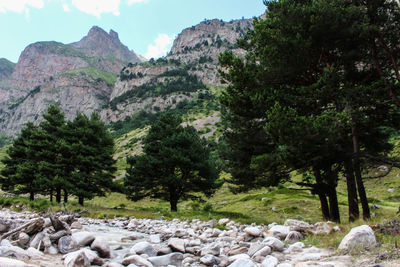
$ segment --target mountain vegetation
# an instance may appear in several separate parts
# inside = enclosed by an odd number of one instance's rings
[[[221,63],[228,71],[222,72],[223,78],[229,84],[220,102],[229,110],[224,117],[226,124],[226,154],[233,177],[232,182],[238,185],[237,190],[245,190],[262,185],[274,185],[282,179],[287,180],[291,171],[301,172],[304,178],[298,184],[306,187],[319,196],[323,217],[328,220],[340,221],[336,189],[339,172],[346,177],[348,197],[349,221],[359,219],[359,200],[362,205],[364,219],[370,219],[370,212],[361,171],[368,169],[372,159],[382,162],[391,161],[383,156],[393,148],[388,139],[399,130],[399,107],[395,90],[400,85],[397,64],[399,56],[399,30],[393,30],[393,23],[399,19],[400,7],[395,1],[384,1],[360,3],[356,1],[301,1],[283,0],[266,2],[268,11],[264,20],[256,19],[252,30],[239,42],[239,46],[247,51],[245,60],[227,51],[220,59]]]
[[[64,115],[57,106],[51,105],[43,116],[44,120],[37,127],[32,123],[28,123],[8,149],[6,157],[1,161],[4,165],[1,171],[0,183],[3,190],[18,194],[30,193],[30,200],[34,199],[35,194],[50,195],[51,202],[55,193],[57,203],[61,202],[62,191],[64,195],[64,202],[68,202],[68,194],[77,196],[80,204],[84,205],[84,198],[90,199],[97,195],[102,195],[112,187],[112,182],[115,162],[112,157],[114,148],[114,141],[105,128],[96,112],[89,118],[85,115],[78,113],[74,121],[65,121]]]

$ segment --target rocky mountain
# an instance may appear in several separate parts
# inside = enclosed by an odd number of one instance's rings
[[[71,44],[64,44],[56,42],[39,42],[29,45],[21,54],[17,64],[10,75],[0,81],[0,131],[10,135],[18,133],[22,125],[28,121],[37,121],[51,102],[58,102],[68,118],[73,118],[78,111],[88,114],[94,111],[98,111],[107,103],[115,82],[118,73],[128,62],[137,63],[141,62],[138,56],[120,42],[117,33],[112,31],[108,34],[98,27],[93,27],[81,41]]]
[[[9,78],[14,70],[16,64],[4,58],[0,58],[0,81],[5,79]]]
[[[180,101],[187,101],[194,98],[200,93],[207,93],[207,87],[201,85],[222,86],[218,72],[218,56],[228,48],[237,54],[245,54],[242,50],[237,48],[237,40],[243,36],[252,26],[252,19],[237,20],[226,22],[215,19],[202,22],[195,26],[183,30],[175,40],[170,52],[166,57],[139,64],[130,64],[122,69],[110,97],[110,106],[101,112],[102,118],[108,122],[113,122],[126,119],[141,110],[151,112],[175,108]],[[139,93],[146,87],[146,94]],[[197,82],[199,86],[192,86]],[[195,81],[191,85],[189,81]],[[183,89],[177,84],[182,85]]]
[[[69,120],[79,111],[88,114],[94,111],[100,112],[103,120],[107,123],[129,120],[132,116],[140,111],[151,113],[182,107],[182,103],[189,103],[195,99],[202,98],[212,99],[209,86],[221,86],[218,74],[218,55],[229,48],[239,55],[244,52],[237,48],[236,42],[252,25],[252,20],[237,20],[229,22],[211,20],[183,30],[176,39],[170,52],[166,57],[146,62],[120,42],[117,33],[112,30],[108,33],[98,27],[93,27],[86,36],[77,42],[69,44],[54,42],[40,42],[29,45],[22,53],[13,71],[0,82],[0,131],[10,135],[16,135],[23,124],[29,121],[37,122],[50,103],[58,102]]]

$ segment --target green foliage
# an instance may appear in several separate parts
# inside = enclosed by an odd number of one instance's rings
[[[135,87],[132,89],[113,99],[109,104],[112,109],[116,110],[118,104],[131,99],[144,99],[150,97],[164,96],[176,92],[195,92],[199,90],[206,89],[205,85],[198,81],[197,77],[189,74],[185,69],[177,69],[175,70],[171,70],[159,75],[158,77],[172,77],[171,79],[167,79],[161,83],[157,82],[144,84],[140,86]]]
[[[164,199],[170,202],[171,207],[171,211],[177,211],[177,204],[180,199],[191,198],[200,198],[192,192],[200,192],[208,196],[212,194],[218,186],[216,169],[210,158],[210,152],[206,145],[205,140],[200,139],[196,131],[193,127],[183,127],[180,125],[182,121],[178,116],[167,113],[162,115],[151,127],[147,136],[144,140],[143,155],[128,158],[129,167],[124,182],[129,198],[137,200],[147,197]]]
[[[81,68],[77,69],[69,70],[63,73],[63,75],[69,76],[84,75],[90,76],[92,78],[97,81],[103,81],[109,86],[114,86],[115,82],[116,82],[117,76],[114,74],[95,67],[87,67],[85,68]]]

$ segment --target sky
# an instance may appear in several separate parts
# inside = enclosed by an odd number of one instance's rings
[[[137,53],[147,58],[157,58],[166,55],[170,49],[175,38],[182,30],[197,24],[206,19],[220,19],[227,21],[235,19],[258,17],[266,11],[262,0],[0,0],[0,58],[5,58],[16,63],[22,50],[29,44],[40,41],[56,41],[64,43],[70,43],[78,41],[87,34],[90,28],[96,25],[108,32],[111,28],[118,33],[121,42]]]

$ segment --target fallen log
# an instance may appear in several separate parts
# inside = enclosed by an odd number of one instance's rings
[[[18,232],[22,231],[29,235],[32,235],[39,232],[43,230],[44,226],[44,222],[45,223],[43,218],[38,218],[33,220],[32,220],[12,230],[4,234],[0,237],[0,240],[2,240]]]

